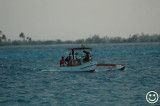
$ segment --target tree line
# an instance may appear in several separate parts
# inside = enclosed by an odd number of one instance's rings
[[[13,40],[12,42],[10,38],[6,38],[8,37],[1,31],[0,32],[0,46],[11,45],[24,45],[28,44],[32,42],[32,38],[30,37],[26,37],[24,33],[22,31],[19,35],[19,36],[21,40]]]
[[[70,40],[63,41],[59,39],[55,40],[50,40],[42,41],[40,40],[36,41],[31,39],[33,38],[25,36],[26,35],[22,32],[19,34],[20,40],[15,40],[11,41],[11,39],[7,38],[7,36],[0,31],[0,46],[9,45],[42,45],[59,44],[97,44],[114,43],[132,43],[149,42],[160,42],[160,34],[152,34],[152,35],[141,33],[142,34],[137,34],[131,35],[127,38],[117,37],[112,37],[104,36],[106,37],[101,37],[98,35],[96,35],[96,34],[85,39],[79,39],[74,41]]]

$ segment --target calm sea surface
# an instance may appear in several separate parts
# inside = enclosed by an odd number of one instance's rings
[[[55,105],[53,106],[62,105],[62,106],[69,105],[82,105],[80,106],[88,105],[92,106],[97,105],[123,105],[121,106],[130,105],[150,105],[146,100],[146,96],[147,92],[152,91],[156,91],[160,95],[160,43],[145,43],[141,44],[124,44],[86,45],[93,48],[92,55],[94,57],[98,60],[98,63],[106,63],[111,64],[115,63],[120,64],[125,64],[126,68],[125,71],[116,70],[108,71],[105,67],[101,68],[97,68],[96,72],[60,72],[59,67],[59,61],[64,54],[65,56],[66,48],[76,47],[81,45],[63,45],[41,46],[20,46],[0,47],[0,105],[3,106],[14,105],[18,106],[47,105]],[[160,100],[155,104],[156,105],[160,105]]]

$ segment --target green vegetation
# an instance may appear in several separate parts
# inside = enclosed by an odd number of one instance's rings
[[[149,42],[160,42],[160,34],[155,34],[151,35],[145,34],[144,33],[131,35],[127,38],[117,37],[106,37],[108,36],[103,37],[99,37],[99,35],[95,35],[88,37],[90,38],[83,39],[79,39],[74,41],[70,40],[63,41],[59,39],[55,40],[39,41],[41,40],[36,41],[31,39],[33,38],[29,37],[26,37],[24,33],[22,31],[19,35],[19,36],[21,40],[17,40],[11,41],[11,39],[7,39],[7,36],[0,31],[0,46],[11,45],[43,45],[60,44],[96,44],[113,43],[132,43]]]

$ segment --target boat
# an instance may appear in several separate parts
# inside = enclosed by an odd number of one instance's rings
[[[71,51],[67,54],[67,56],[65,60],[63,56],[60,62],[60,70],[63,71],[80,71],[84,72],[82,71],[94,72],[98,66],[110,67],[109,70],[119,70],[123,71],[125,68],[126,67],[122,64],[98,64],[96,59],[93,59],[91,55],[92,48],[87,47],[83,46],[82,47],[67,49]],[[81,53],[81,55],[77,54],[80,53]]]
[[[71,50],[71,52],[65,60],[68,61],[68,62],[62,65],[60,65],[60,70],[63,71],[83,71],[94,72],[97,66],[97,60],[93,59],[91,56],[91,52],[92,48],[84,47],[81,47],[77,48],[72,48],[68,50]],[[76,53],[78,52],[76,51],[80,51],[86,54],[86,56],[77,57]],[[69,57],[70,55],[70,59],[69,61]]]

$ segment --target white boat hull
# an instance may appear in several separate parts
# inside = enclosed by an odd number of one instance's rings
[[[123,71],[125,68],[125,66],[121,65],[116,65],[115,70],[119,70]]]
[[[60,67],[60,70],[63,71],[95,71],[95,70],[97,66],[96,67],[97,62],[98,61],[94,60],[92,61],[91,61],[84,63],[80,65],[74,66],[66,66]]]

